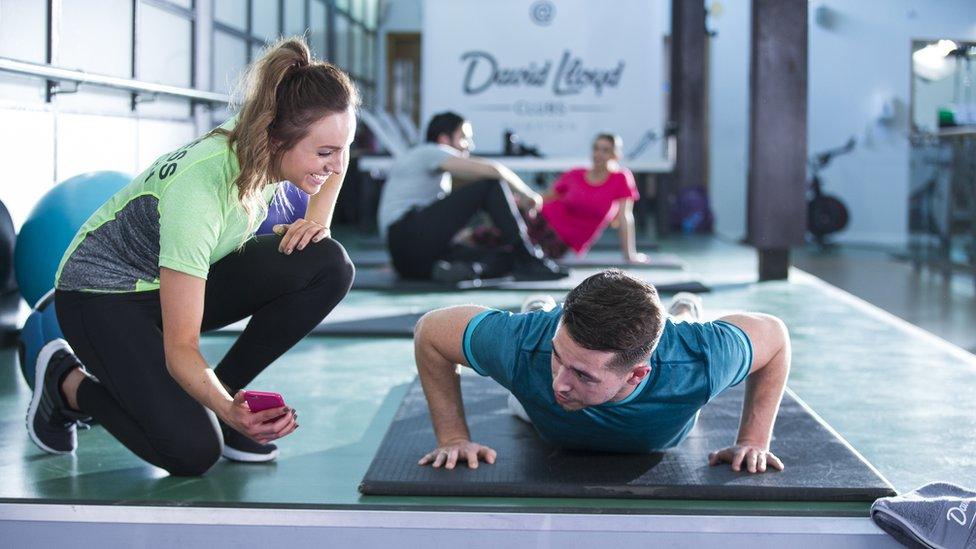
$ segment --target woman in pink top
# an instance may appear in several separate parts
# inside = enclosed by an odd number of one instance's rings
[[[548,257],[560,258],[571,248],[579,255],[583,255],[609,224],[616,219],[619,227],[621,250],[626,261],[634,263],[647,263],[647,255],[636,252],[633,204],[639,196],[632,173],[618,164],[622,146],[621,138],[615,134],[603,133],[597,135],[592,145],[592,168],[575,168],[563,174],[544,198],[544,204],[539,213],[528,220],[529,234],[535,243],[541,247]]]

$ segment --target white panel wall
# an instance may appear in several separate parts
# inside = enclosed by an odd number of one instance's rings
[[[137,148],[136,171],[140,172],[146,168],[161,155],[178,148],[196,138],[196,130],[193,122],[174,122],[145,119],[140,119],[137,123],[138,144]]]
[[[58,113],[53,109],[21,109],[0,107],[0,165],[4,165],[4,176],[0,184],[0,198],[10,211],[15,225],[18,229],[34,205],[55,183],[87,171],[114,170],[134,175],[142,171],[160,155],[183,145],[197,136],[192,120],[180,121],[69,113]]]
[[[34,205],[54,183],[54,117],[50,112],[24,110],[0,109],[0,163],[3,167],[4,174],[0,184],[0,199],[9,210],[15,226],[19,228]]]
[[[100,170],[115,170],[134,175],[137,170],[137,145],[136,120],[132,118],[71,114],[63,114],[59,116],[56,139],[57,147],[56,153],[58,178],[63,179],[76,174]]]

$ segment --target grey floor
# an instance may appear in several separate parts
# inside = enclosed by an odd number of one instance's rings
[[[924,268],[920,270],[913,269],[910,262],[899,259],[890,250],[849,246],[838,246],[825,252],[811,247],[795,251],[793,259],[795,266],[956,345],[976,354],[976,286],[973,275],[955,274],[947,281],[940,272]]]

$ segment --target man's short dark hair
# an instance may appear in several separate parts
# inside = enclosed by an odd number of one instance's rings
[[[665,314],[656,290],[652,285],[632,277],[615,268],[588,277],[570,292],[565,299],[562,315],[562,323],[576,343],[585,348],[598,351],[611,351],[615,353],[607,366],[618,371],[623,371],[640,362],[648,360],[658,341],[663,329]]]
[[[463,117],[456,113],[450,111],[446,111],[433,116],[427,126],[426,137],[426,142],[436,143],[439,137],[445,134],[450,137],[462,126],[465,121]]]

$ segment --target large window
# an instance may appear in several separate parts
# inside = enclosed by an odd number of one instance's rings
[[[333,27],[334,50],[330,59],[349,73],[357,83],[367,107],[374,103],[376,76],[375,46],[377,38],[376,28],[377,24],[376,19],[379,7],[377,0],[335,0],[334,6]]]
[[[30,2],[0,2],[0,56],[120,77],[190,89],[231,93],[244,67],[261,55],[264,48],[282,36],[305,35],[314,56],[334,63],[351,75],[357,84],[367,105],[372,104],[376,80],[376,53],[378,0],[212,0],[212,21],[199,20],[201,12],[195,0],[38,0]],[[152,115],[189,117],[191,100],[82,85],[76,91],[68,84],[50,88],[61,104],[78,110],[133,111]],[[14,77],[6,76],[0,83],[16,82]],[[211,36],[201,36],[202,29],[212,29]]]
[[[308,36],[313,55],[318,58],[328,58],[328,42],[327,38],[328,18],[328,10],[325,0],[310,0],[310,18]]]
[[[185,88],[195,88],[193,72],[193,34],[195,15],[189,5],[189,0],[181,1],[141,0],[135,4],[136,12],[135,16],[136,26],[134,37],[135,60],[132,68],[133,78],[147,82],[165,84]],[[174,117],[188,117],[190,113],[189,104],[185,99],[162,97],[139,97],[136,108],[140,114]]]
[[[45,2],[0,2],[0,56],[35,63],[46,63],[48,54],[47,31],[47,6]],[[9,101],[21,101],[25,103],[42,103],[45,98],[46,87],[44,82],[34,78],[6,73],[0,73],[0,98]]]

